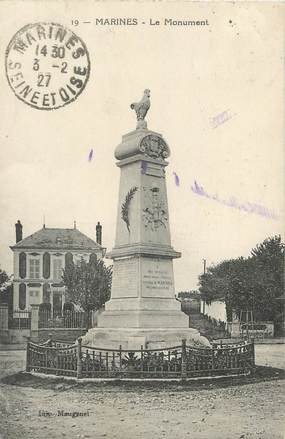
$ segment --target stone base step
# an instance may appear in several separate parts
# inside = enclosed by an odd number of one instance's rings
[[[182,339],[186,339],[186,344],[189,346],[197,346],[209,347],[211,346],[208,340],[204,337],[200,335],[198,331],[192,328],[173,328],[169,329],[161,328],[117,328],[113,329],[107,328],[91,328],[82,339],[82,345],[95,347],[103,349],[119,349],[120,345],[122,349],[129,349],[140,350],[142,345],[144,349],[162,349],[182,345]]]

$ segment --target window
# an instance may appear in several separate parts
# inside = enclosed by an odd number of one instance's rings
[[[24,279],[26,276],[26,262],[27,258],[26,257],[26,253],[22,252],[19,255],[19,274],[20,278]]]
[[[62,280],[62,276],[63,272],[62,273],[63,266],[62,259],[58,258],[55,258],[53,261],[53,279],[56,280],[60,281]]]
[[[40,298],[40,294],[39,290],[30,290],[29,293],[29,304],[31,305],[36,304],[40,304],[41,302]]]
[[[40,277],[40,262],[39,258],[30,258],[30,278],[33,279],[39,279]]]
[[[26,307],[26,285],[23,283],[22,282],[19,286],[19,308],[20,310],[24,310]]]

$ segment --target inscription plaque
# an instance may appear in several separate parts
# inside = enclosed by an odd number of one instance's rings
[[[138,268],[138,258],[128,258],[114,261],[113,275],[112,286],[112,298],[133,297],[138,297],[138,277],[139,273]]]
[[[173,272],[172,268],[171,261],[166,261],[154,259],[146,259],[142,261],[142,296],[147,297],[174,298],[174,289]]]

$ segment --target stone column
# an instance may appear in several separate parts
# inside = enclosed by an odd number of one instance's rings
[[[50,296],[51,312],[51,317],[53,320],[53,288],[51,283],[50,286]]]
[[[63,314],[64,303],[65,305],[66,293],[66,288],[64,288],[62,292],[62,307],[61,311]]]
[[[31,337],[34,339],[38,339],[39,321],[39,305],[37,304],[32,304],[34,305],[30,305],[31,309]]]
[[[9,338],[8,315],[8,304],[1,304],[0,307],[0,343],[7,343],[9,342]]]
[[[8,304],[0,304],[0,331],[7,331],[8,329]]]
[[[239,338],[241,335],[240,325],[241,325],[239,321],[233,321],[231,324],[231,337],[234,338]]]

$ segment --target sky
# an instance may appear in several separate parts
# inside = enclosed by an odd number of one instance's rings
[[[0,94],[1,108],[0,135],[0,267],[12,274],[12,252],[9,247],[15,243],[15,221],[22,220],[24,237],[42,228],[44,215],[47,227],[71,228],[75,219],[79,230],[94,239],[97,220],[103,225],[103,245],[110,251],[114,244],[120,170],[115,164],[114,151],[122,136],[136,128],[135,114],[129,107],[131,103],[140,99],[145,88],[151,89],[151,107],[147,116],[148,128],[161,133],[172,150],[166,173],[172,245],[183,257],[174,261],[176,291],[195,289],[205,258],[208,266],[229,258],[249,255],[251,249],[266,238],[284,231],[284,22],[284,5],[275,3],[258,3],[126,2],[84,2],[60,1],[17,2],[17,15],[14,2],[1,1],[0,6],[1,27]],[[53,111],[40,111],[17,99],[9,85],[5,73],[5,49],[13,35],[29,22],[58,22],[77,33],[88,47],[91,65],[90,78],[83,92],[74,102]],[[163,23],[164,18],[208,20],[210,26],[198,27],[153,26],[140,24],[144,19],[147,24],[150,18],[159,19]],[[235,199],[237,204],[259,204],[275,212],[276,219],[226,205],[212,196],[221,200]],[[95,26],[95,17],[137,17],[139,26]],[[195,180],[211,197],[202,196],[190,190]],[[71,20],[79,19],[79,26],[73,27]],[[87,160],[92,149],[92,160]],[[81,23],[90,20],[90,24]]]

